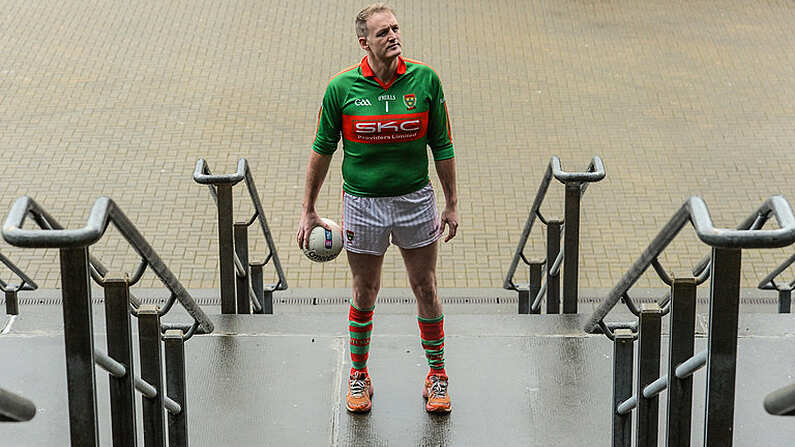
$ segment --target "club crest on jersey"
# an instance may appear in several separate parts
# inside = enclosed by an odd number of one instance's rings
[[[403,100],[407,110],[411,110],[415,108],[416,106],[416,95],[414,94],[407,94],[403,96]]]
[[[352,242],[354,238],[354,232],[350,230],[346,230],[346,235],[349,242]]]

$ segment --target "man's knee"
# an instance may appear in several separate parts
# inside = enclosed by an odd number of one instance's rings
[[[374,282],[362,282],[354,285],[354,293],[360,297],[369,300],[375,299],[380,289],[380,285],[378,281]]]
[[[415,283],[412,286],[413,291],[417,299],[421,301],[426,301],[433,300],[436,296],[436,292],[437,290],[436,285],[435,278],[429,277]]]

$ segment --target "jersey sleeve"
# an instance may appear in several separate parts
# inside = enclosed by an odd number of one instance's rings
[[[326,155],[331,155],[336,151],[338,143],[341,137],[341,126],[342,114],[341,112],[344,99],[344,92],[332,81],[327,87],[318,115],[316,134],[314,142],[312,147],[315,152]]]
[[[429,110],[429,124],[428,143],[429,144],[435,161],[453,158],[454,154],[448,114],[443,89],[440,81],[435,72],[431,71],[431,83],[430,88],[431,96],[431,102]]]

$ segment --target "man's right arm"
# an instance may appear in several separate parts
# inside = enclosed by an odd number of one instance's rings
[[[340,136],[342,114],[340,108],[341,100],[344,96],[344,90],[332,79],[327,88],[318,115],[317,129],[306,171],[305,189],[302,207],[302,211],[297,234],[297,242],[300,248],[308,247],[308,237],[314,227],[319,225],[325,228],[330,229],[320,218],[315,209],[316,201],[330,165],[333,153],[336,151]]]
[[[327,228],[315,210],[315,206],[319,192],[326,176],[332,159],[332,155],[326,155],[318,153],[313,150],[310,156],[306,171],[305,189],[302,207],[302,211],[297,236],[297,241],[299,248],[308,247],[308,235],[314,227],[319,225]]]

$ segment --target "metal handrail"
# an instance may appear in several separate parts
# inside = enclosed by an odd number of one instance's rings
[[[682,363],[676,367],[675,372],[676,377],[680,379],[684,379],[690,376],[706,365],[708,355],[708,351],[704,350],[693,356],[688,360]],[[649,399],[659,394],[667,388],[669,384],[669,379],[667,373],[642,389],[642,393],[643,397]],[[638,396],[634,395],[617,406],[616,413],[621,415],[625,415],[638,406]]]
[[[707,255],[698,265],[692,269],[695,276],[695,285],[702,285],[710,276],[711,256]],[[669,286],[673,283],[673,279],[663,267],[656,258],[652,262],[652,266],[662,282]],[[656,302],[661,309],[663,317],[670,312],[671,296],[670,289]],[[636,316],[640,316],[640,310],[637,305],[627,292],[622,295],[621,300],[632,314]],[[612,334],[606,331],[601,331],[612,340]],[[624,326],[630,323],[622,323]]]
[[[774,196],[768,199],[753,213],[740,224],[736,230],[714,228],[707,206],[701,198],[695,196],[688,199],[663,228],[637,260],[608,295],[604,302],[596,309],[584,327],[585,332],[594,333],[602,320],[677,235],[688,221],[692,224],[699,239],[711,247],[724,248],[779,248],[787,246],[795,242],[795,218],[788,202],[783,196]],[[773,230],[760,230],[751,228],[760,228],[773,214],[780,228]]]
[[[540,184],[514,255],[503,284],[503,289],[516,290],[518,286],[512,281],[521,258],[526,259],[523,252],[536,218],[540,217],[540,209],[552,178],[554,178],[564,184],[580,184],[580,195],[584,194],[588,184],[602,180],[605,176],[604,164],[599,156],[594,156],[589,165],[586,172],[571,173],[562,170],[560,159],[556,156],[552,156]]]
[[[20,284],[8,283],[0,279],[0,291],[5,292],[6,306],[6,313],[8,318],[0,327],[0,335],[4,335],[8,333],[16,320],[18,315],[18,297],[17,293],[20,291],[32,291],[37,289],[38,285],[11,261],[0,252],[0,261],[13,273],[21,280]]]
[[[170,291],[199,325],[203,333],[213,332],[213,324],[172,272],[163,262],[151,246],[111,198],[103,197],[96,200],[85,227],[71,230],[64,229],[58,222],[30,197],[22,196],[15,201],[2,227],[2,233],[5,240],[12,245],[33,248],[70,248],[87,247],[97,242],[103,235],[108,226],[111,222],[137,253],[141,256]],[[29,215],[41,229],[29,230],[22,228],[25,220]]]
[[[11,261],[0,252],[0,262],[1,262],[22,281],[19,285],[15,287],[15,291],[26,290],[35,290],[39,287],[37,284]],[[5,292],[10,284],[0,279],[0,291]]]
[[[0,388],[0,422],[22,422],[31,420],[36,415],[36,406],[32,401],[9,391]]]
[[[548,286],[548,282],[544,280],[541,286],[532,303],[530,308],[532,312],[539,311],[543,297],[547,290]],[[563,259],[565,251],[561,250],[552,265],[549,269],[550,275],[554,277],[559,275],[561,266]]]
[[[263,208],[250,170],[246,158],[241,158],[238,162],[236,174],[216,175],[212,174],[205,160],[200,158],[196,164],[193,177],[197,183],[207,185],[213,198],[217,202],[217,194],[214,186],[220,185],[235,185],[244,179],[255,210],[254,215],[247,221],[247,225],[251,225],[255,219],[259,221],[260,227],[268,245],[269,253],[263,265],[272,259],[278,276],[278,283],[269,286],[271,291],[288,289],[286,277],[283,271],[272,235],[269,229]],[[242,264],[235,254],[236,264]]]
[[[599,325],[594,332],[600,332],[607,336],[610,340],[614,340],[613,328],[630,328],[635,332],[637,328],[637,320],[628,322],[611,322],[607,323],[600,321]],[[703,284],[710,276],[711,256],[707,255],[692,269],[696,286]],[[663,267],[656,257],[652,262],[652,266],[662,282],[669,286],[673,285],[673,279]],[[661,298],[657,300],[657,304],[661,309],[661,315],[665,317],[671,310],[671,290],[669,289]],[[626,291],[620,299],[631,313],[637,317],[640,317],[640,309]]]
[[[95,363],[114,377],[121,378],[127,374],[127,367],[123,364],[113,359],[102,351],[94,349]],[[158,393],[156,388],[136,375],[134,378],[135,389],[148,398],[153,399],[157,397]],[[182,406],[165,395],[163,396],[164,406],[171,414],[176,415],[182,412]]]
[[[710,278],[712,261],[711,255],[706,255],[693,267],[692,272],[696,281],[696,286],[703,284],[706,280]],[[650,262],[661,281],[667,285],[671,286],[673,279],[664,268],[657,257]],[[657,303],[661,308],[663,317],[670,312],[671,296],[670,288],[664,296],[659,299]],[[636,316],[640,316],[640,310],[627,292],[621,297],[621,301],[625,303],[629,311]],[[748,230],[759,230],[764,223],[758,216]],[[612,340],[613,340],[612,334],[607,331],[601,331]]]
[[[105,278],[109,271],[101,262],[101,261],[89,253],[89,271],[91,279],[97,284],[104,287]],[[134,295],[130,292],[129,296],[129,300],[133,314],[133,315],[137,315],[137,309],[141,306],[141,301]],[[133,276],[137,282],[143,274],[143,270],[140,265],[147,266],[146,261],[143,259]],[[132,281],[130,285],[134,284]]]
[[[772,415],[778,415],[795,416],[795,383],[794,383],[778,389],[768,394],[764,400],[764,407],[767,412]]]
[[[786,260],[776,268],[761,281],[758,286],[759,289],[768,290],[791,291],[795,289],[795,278],[785,286],[775,282],[776,277],[786,270],[791,265],[795,262],[795,253],[790,258]]]
[[[778,313],[791,313],[792,301],[792,295],[795,288],[795,278],[788,283],[784,282],[777,282],[775,279],[795,262],[795,253],[790,258],[785,261],[776,268],[759,283],[758,288],[762,290],[776,290],[778,293]]]

